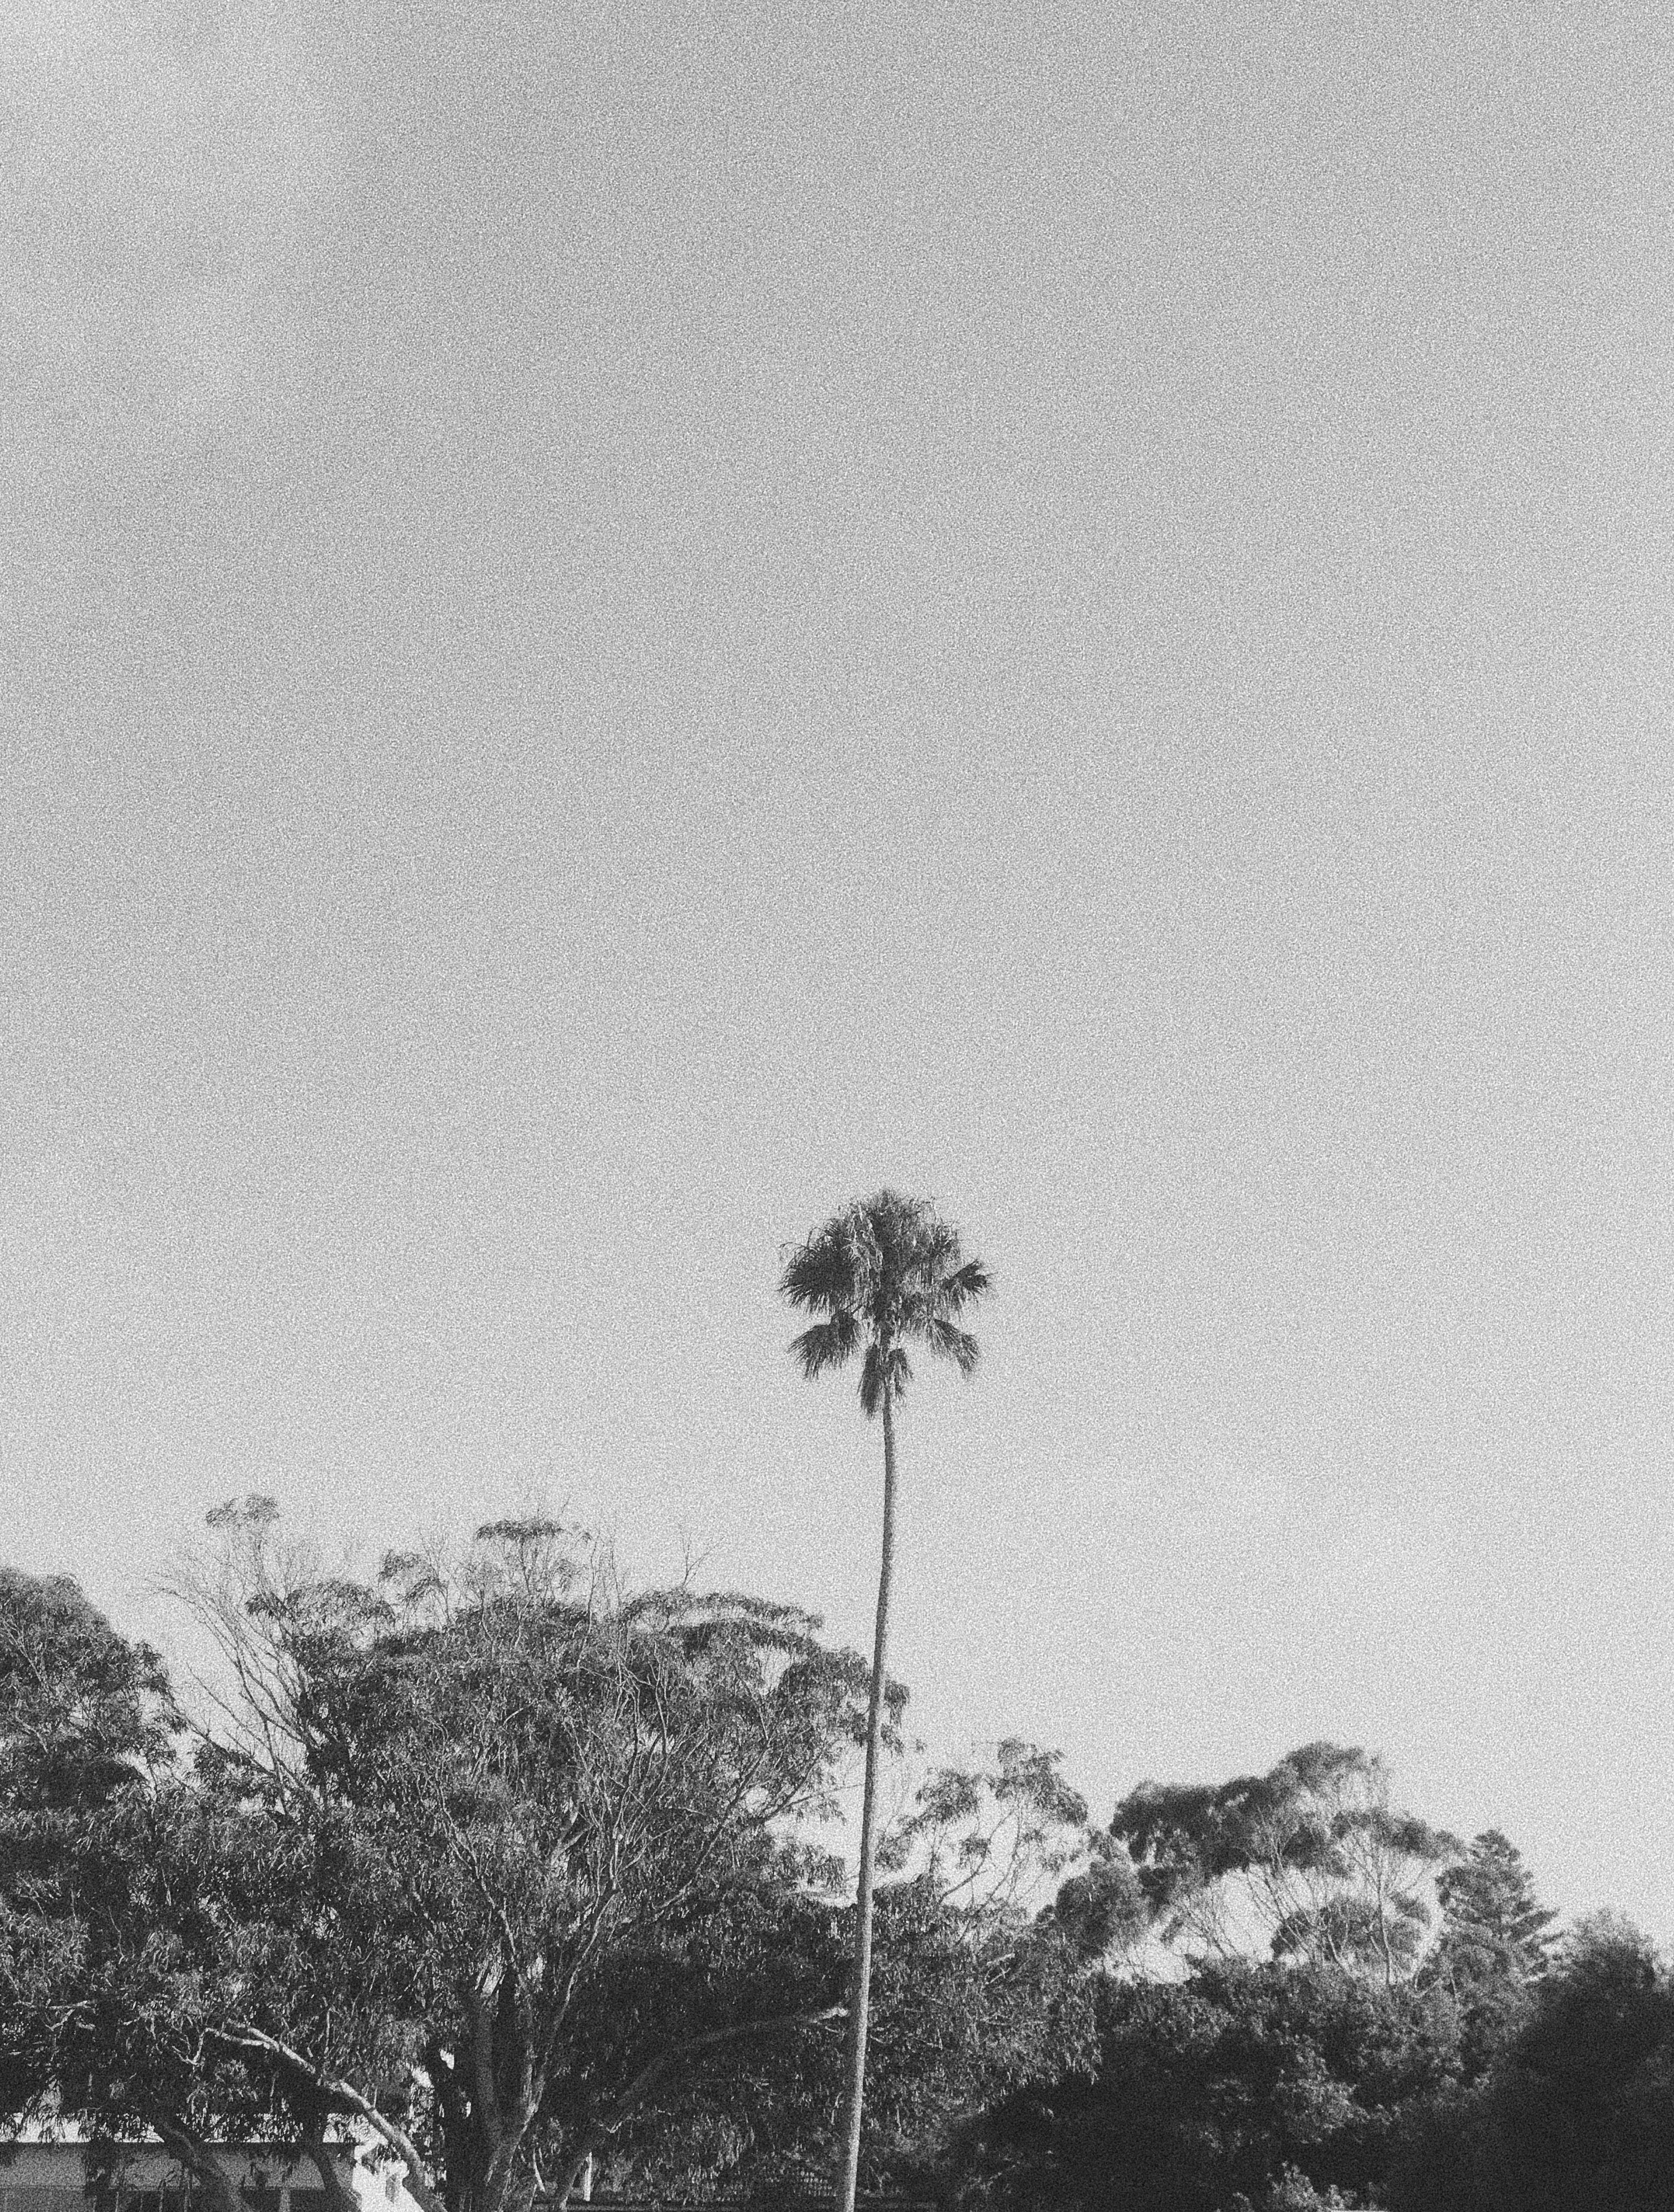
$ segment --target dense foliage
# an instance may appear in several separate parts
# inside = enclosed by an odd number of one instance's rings
[[[221,1710],[189,1726],[156,1654],[119,1636],[70,1583],[0,1571],[0,2109],[5,2126],[82,2124],[95,2166],[126,2138],[155,2134],[194,2174],[209,2212],[240,2212],[209,2150],[217,2136],[280,2133],[313,2152],[328,2197],[349,2212],[326,2144],[349,2127],[376,2136],[430,2212],[518,2212],[593,2173],[628,2193],[773,2188],[831,2172],[846,2109],[842,2035],[853,1915],[831,1817],[864,1741],[870,1673],[796,1609],[736,1595],[623,1592],[580,1537],[543,1520],[494,1523],[456,1561],[399,1555],[368,1583],[331,1576],[284,1542],[264,1501],[219,1516],[217,1547],[181,1585],[224,1656]],[[1428,2212],[1643,2212],[1674,2206],[1674,1982],[1641,1936],[1607,1918],[1560,1939],[1514,1845],[1492,1829],[1465,1845],[1398,1806],[1376,1759],[1322,1743],[1226,1784],[1143,1784],[1100,1831],[1052,1755],[1007,1741],[986,1765],[926,1774],[881,1837],[864,2172],[869,2181],[1005,2212],[1291,2212],[1335,2205]],[[902,1692],[889,1684],[889,1741],[900,1758]]]
[[[1532,1987],[1517,2022],[1477,2083],[1422,2113],[1409,2154],[1393,2173],[1390,2201],[1398,2212],[1665,2212],[1674,2201],[1674,1980],[1636,1930],[1607,1917],[1582,1925]]]
[[[1241,2203],[1267,2206],[1289,2172],[1360,2203],[1386,2172],[1403,2112],[1451,2079],[1453,2042],[1446,2013],[1409,1988],[1393,1989],[1328,1965],[1223,1961],[1204,1965],[1177,1983],[1108,1978],[1099,1986],[1093,2063],[1015,2094],[987,2115],[966,2151],[968,2190],[1009,2205],[1061,2209],[1061,2212],[1221,2212]]]
[[[282,1543],[270,1508],[259,1500],[218,1516],[219,1553],[186,1580],[187,1593],[224,1648],[227,1687],[215,1726],[187,1731],[154,1654],[124,1644],[71,1587],[10,1577],[0,1592],[5,1654],[0,1845],[0,2057],[11,2120],[75,2119],[105,2141],[155,2131],[217,2196],[212,2136],[277,2128],[316,2148],[348,2121],[378,2136],[426,2208],[496,2212],[548,2187],[564,2196],[594,2163],[684,2183],[781,2166],[833,2134],[850,1907],[824,1829],[865,1732],[869,1673],[796,1609],[736,1595],[622,1592],[581,1538],[543,1521],[494,1524],[454,1564],[397,1556],[370,1584],[326,1575]],[[1046,2018],[1047,1987],[1078,1966],[1075,1936],[1018,1905],[1029,1867],[1059,1872],[1084,1839],[1085,1809],[1040,1755],[1011,1745],[994,1774],[931,1778],[892,1855],[868,2168],[911,2160],[955,2105],[1007,2080]],[[890,1744],[902,1693],[888,1686]]]

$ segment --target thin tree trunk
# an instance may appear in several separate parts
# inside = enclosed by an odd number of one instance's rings
[[[859,2155],[870,1976],[876,1805],[887,1642],[895,1538],[895,1455],[892,1388],[886,1380],[882,1398],[884,1483],[882,1535],[872,1673],[870,1692],[852,1990],[846,2040],[846,2090],[844,2126],[837,2176],[837,2212],[854,2212]]]

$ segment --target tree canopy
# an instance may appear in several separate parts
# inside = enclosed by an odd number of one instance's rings
[[[1363,2204],[1386,2171],[1404,2110],[1449,2080],[1453,2053],[1447,2018],[1411,1987],[1391,1988],[1332,1964],[1205,1960],[1181,1981],[1103,1979],[1096,1986],[1096,2025],[1090,2061],[1020,2089],[989,2112],[965,2142],[963,2178],[967,2196],[1034,2212],[1222,2212],[1318,2201],[1300,2191],[1338,2191],[1337,2201]]]
[[[792,1349],[809,1380],[859,1357],[859,1396],[868,1418],[901,1397],[913,1377],[909,1347],[919,1346],[969,1376],[980,1358],[977,1339],[961,1324],[963,1315],[992,1289],[992,1277],[984,1261],[965,1255],[958,1231],[926,1201],[887,1189],[850,1205],[813,1232],[785,1261],[779,1293],[794,1307],[818,1316],[795,1340]]]
[[[582,1540],[548,1522],[494,1523],[458,1562],[392,1557],[372,1583],[303,1571],[282,1551],[263,1501],[222,1517],[221,1560],[192,1585],[231,1662],[222,1720],[180,1761],[161,1668],[63,1586],[7,1585],[5,1956],[12,2007],[7,2064],[107,2133],[149,2125],[184,2147],[254,2102],[274,2103],[301,2139],[351,2116],[381,2136],[422,2203],[491,2212],[567,2175],[626,2124],[670,2074],[749,2034],[810,2026],[841,2014],[840,1990],[763,1936],[762,1925],[830,1872],[812,1834],[863,1729],[868,1679],[858,1659],[823,1645],[805,1613],[742,1595],[622,1592]],[[58,1800],[100,1816],[74,1836],[42,1828]]]
[[[1290,1753],[1267,1773],[1214,1784],[1141,1784],[1116,1808],[1110,1832],[1128,1850],[1160,1934],[1198,1957],[1229,1957],[1265,1948],[1273,1958],[1325,1962],[1394,1984],[1416,1972],[1435,1918],[1430,1893],[1440,1873],[1463,1854],[1459,1840],[1392,1803],[1388,1775],[1380,1759],[1358,1748],[1314,1741]]]
[[[1396,2212],[1665,2212],[1674,2198],[1674,1978],[1641,1933],[1608,1914],[1580,1925],[1537,1978],[1527,2005],[1474,2086],[1438,2100],[1416,2118],[1410,2149],[1392,2174],[1390,2201]]]
[[[0,2042],[13,2123],[46,2108],[110,2141],[159,2133],[226,2212],[209,2148],[216,2133],[278,2130],[318,2154],[349,2123],[373,2132],[436,2212],[494,2212],[570,2186],[589,2160],[688,2179],[754,2162],[766,2172],[833,2134],[848,1916],[829,1818],[864,1732],[869,1672],[798,1609],[736,1593],[628,1592],[580,1534],[538,1519],[490,1524],[459,1558],[393,1554],[370,1581],[328,1574],[285,1540],[269,1503],[251,1499],[215,1516],[215,1547],[181,1583],[226,1657],[214,1721],[188,1732],[156,1656],[118,1637],[72,1586],[9,1580],[2,1975],[9,2002]],[[1077,1944],[1032,1901],[1086,1847],[1086,1809],[1047,1756],[1011,1741],[991,1770],[931,1773],[900,1824],[882,1908],[889,1932],[869,2158],[874,2171],[916,2157],[949,2102],[980,2098],[1039,2049],[1049,1984],[1076,1973]],[[886,1742],[898,1747],[903,1692],[888,1686]]]
[[[626,1589],[583,1533],[539,1516],[489,1523],[459,1553],[397,1553],[368,1577],[325,1572],[258,1498],[225,1509],[181,1589],[222,1650],[215,1709],[190,1723],[155,1651],[121,1637],[71,1583],[0,1571],[0,2130],[78,2124],[97,2172],[151,2134],[189,2171],[208,2212],[242,2212],[213,2151],[218,2137],[277,2135],[312,2156],[332,2212],[352,2212],[331,2146],[350,2128],[373,2138],[429,2212],[519,2212],[569,2194],[585,2166],[629,2191],[773,2188],[829,2171],[846,2136],[842,2033],[853,1921],[834,1816],[866,1733],[873,1675],[798,1608],[740,1593]],[[1375,1755],[1320,1742],[1227,1783],[1139,1785],[1099,1829],[1055,1753],[1008,1736],[981,1759],[924,1771],[880,1836],[864,2175],[958,2204],[1040,2212],[1659,2212],[1674,2200],[1674,1978],[1641,1935],[1606,1917],[1560,1937],[1515,1844],[1491,1828],[1466,1845],[1400,1806]],[[886,1743],[901,1754],[904,1692],[878,1685]]]

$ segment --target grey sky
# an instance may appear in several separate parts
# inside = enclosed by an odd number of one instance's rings
[[[1432,1818],[1507,1828],[1568,1910],[1611,1899],[1674,1936],[1671,1618],[1671,592],[1674,70],[1662,7],[599,7],[15,0],[5,14],[0,384],[0,710],[6,753],[0,1550],[76,1572],[128,1623],[168,1631],[145,1581],[209,1503],[258,1486],[335,1542],[462,1526],[537,1489],[614,1525],[644,1571],[666,1568],[689,1528],[718,1577],[804,1597],[861,1636],[874,1560],[877,1444],[845,1391],[797,1384],[772,1293],[779,1245],[884,1178],[937,1196],[1001,1276],[978,1383],[927,1385],[911,1415],[900,1663],[937,1745],[1016,1730],[1059,1744],[1100,1809],[1143,1774],[1222,1776],[1321,1734],[1380,1747]]]

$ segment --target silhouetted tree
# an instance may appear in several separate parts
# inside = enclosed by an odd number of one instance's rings
[[[860,1357],[860,1402],[865,1416],[882,1418],[884,1484],[882,1545],[868,1727],[846,2051],[846,2119],[838,2173],[838,2212],[852,2212],[858,2180],[871,1960],[877,1783],[894,1553],[896,1481],[895,1410],[912,1377],[908,1346],[918,1346],[971,1375],[980,1357],[977,1340],[961,1325],[961,1316],[988,1291],[992,1279],[982,1261],[964,1258],[958,1233],[928,1203],[886,1190],[852,1205],[812,1233],[784,1266],[779,1291],[792,1306],[821,1317],[793,1341],[792,1351],[809,1379]]]

